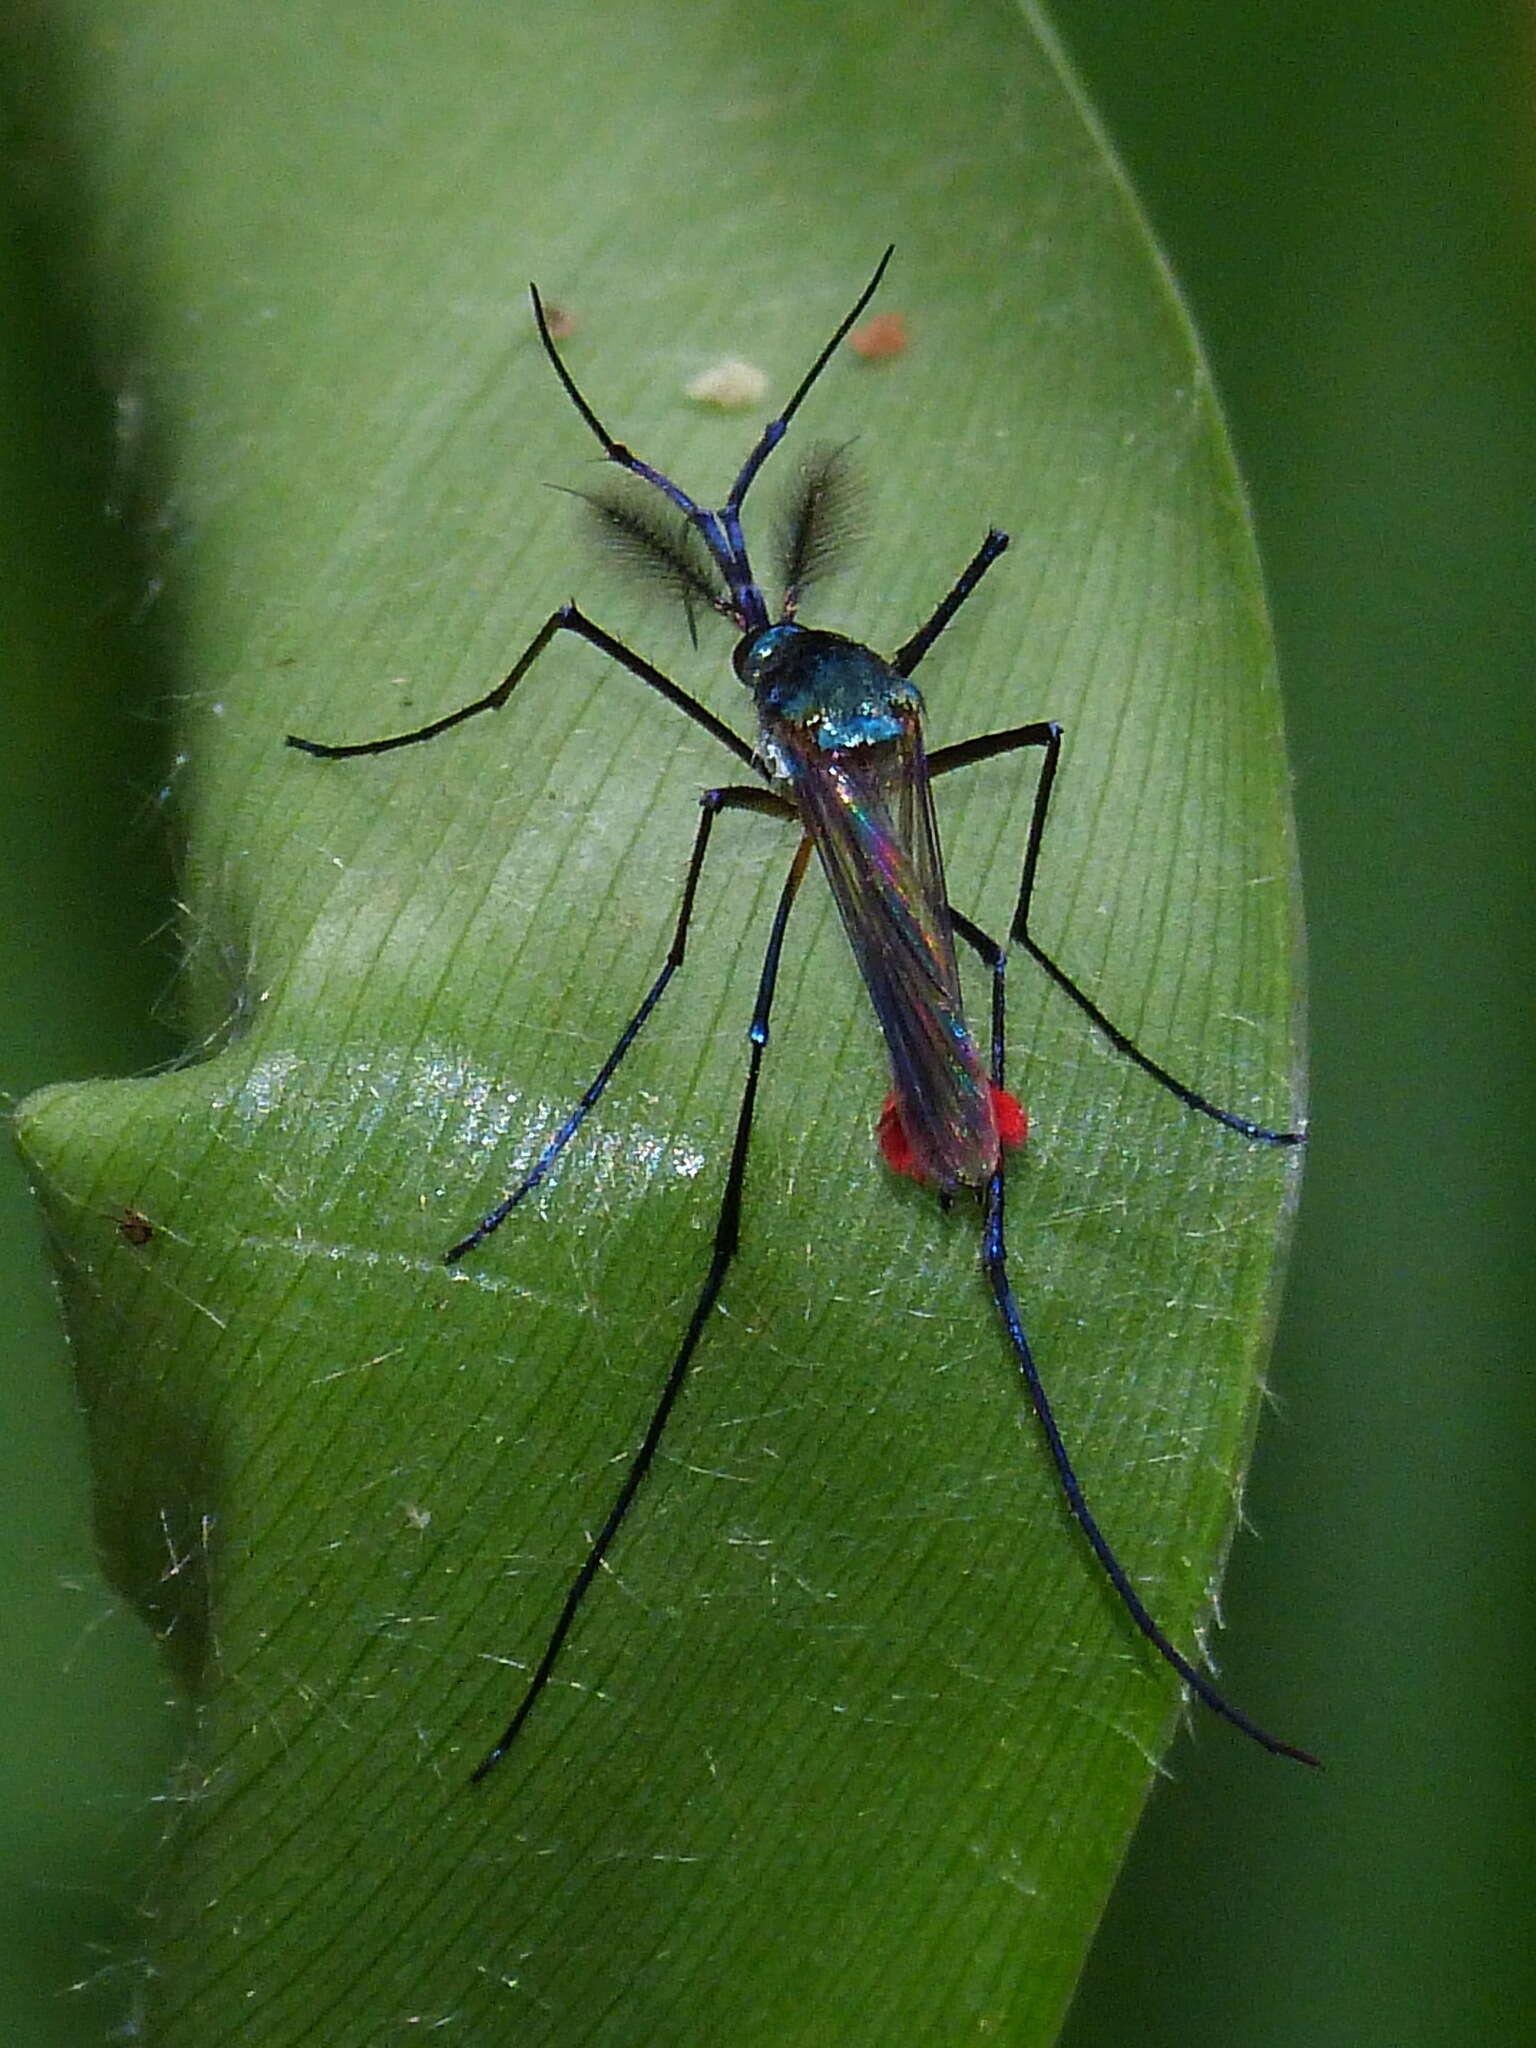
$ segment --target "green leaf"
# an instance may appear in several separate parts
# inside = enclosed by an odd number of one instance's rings
[[[1211,391],[1168,278],[1047,37],[1002,9],[620,5],[324,5],[260,22],[234,6],[75,9],[70,123],[91,170],[82,274],[118,365],[182,718],[189,1030],[209,1056],[147,1082],[54,1089],[27,1106],[22,1136],[60,1237],[110,1572],[155,1624],[202,1711],[158,1899],[150,2010],[157,2042],[377,2043],[433,2026],[518,2042],[1049,2041],[1178,1707],[1174,1683],[1132,1632],[1063,1513],[979,1277],[975,1212],[890,1184],[869,1135],[882,1090],[878,1040],[819,889],[795,913],[751,1163],[743,1245],[667,1443],[523,1742],[481,1788],[466,1777],[507,1719],[673,1356],[706,1265],[764,938],[789,847],[770,819],[726,819],[679,984],[557,1175],[473,1263],[449,1273],[439,1255],[514,1178],[600,1063],[666,949],[701,786],[734,773],[704,739],[589,649],[556,643],[505,710],[415,753],[326,765],[282,749],[283,732],[365,739],[478,696],[570,594],[742,727],[723,629],[702,642],[587,564],[569,502],[541,486],[589,481],[593,448],[532,342],[525,278],[573,314],[568,362],[614,430],[706,498],[733,474],[756,420],[702,412],[684,388],[717,355],[745,356],[786,394],[893,238],[884,304],[907,315],[910,349],[878,367],[840,357],[805,409],[804,439],[856,437],[871,487],[867,547],[816,616],[889,649],[929,612],[993,521],[1016,546],[922,669],[934,741],[1055,715],[1069,743],[1041,879],[1041,938],[1150,1052],[1234,1109],[1292,1115],[1294,883],[1276,693],[1253,550]],[[1179,1110],[1020,962],[1012,990],[1013,1070],[1035,1124],[1011,1188],[1012,1259],[1027,1319],[1091,1497],[1156,1612],[1183,1642],[1208,1618],[1248,1441],[1294,1164]],[[946,780],[940,792],[954,898],[997,928],[1015,890],[1034,771],[1015,759]]]

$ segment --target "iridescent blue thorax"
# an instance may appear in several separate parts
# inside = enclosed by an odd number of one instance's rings
[[[786,732],[805,745],[827,754],[901,739],[923,707],[918,689],[867,647],[837,633],[783,622],[742,638],[735,649],[734,662],[739,678],[753,692],[761,727],[761,747],[766,763],[776,775],[787,772],[782,749],[776,743],[776,732]]]

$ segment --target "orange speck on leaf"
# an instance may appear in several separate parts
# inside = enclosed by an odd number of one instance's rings
[[[865,361],[881,361],[900,354],[907,348],[909,338],[904,316],[898,312],[888,311],[876,315],[849,334],[848,345]]]

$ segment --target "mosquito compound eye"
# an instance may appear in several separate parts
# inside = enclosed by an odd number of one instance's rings
[[[745,636],[738,642],[733,654],[734,669],[742,683],[760,695],[785,673],[787,664],[793,661],[795,650],[806,644],[808,636],[804,628],[792,622],[782,622]]]

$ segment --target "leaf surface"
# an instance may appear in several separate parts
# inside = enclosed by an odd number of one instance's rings
[[[1172,1681],[1134,1636],[1067,1523],[978,1276],[976,1217],[890,1182],[871,1141],[883,1087],[878,1042],[823,891],[796,910],[753,1149],[742,1251],[661,1458],[518,1751],[475,1792],[466,1777],[505,1722],[658,1391],[706,1266],[767,922],[791,847],[770,819],[726,819],[677,988],[557,1175],[471,1264],[449,1273],[439,1255],[516,1177],[601,1062],[665,952],[701,787],[738,771],[627,675],[557,641],[503,713],[386,759],[323,765],[281,747],[287,729],[341,741],[401,729],[480,695],[568,595],[746,731],[725,629],[688,630],[587,560],[560,485],[589,482],[594,448],[533,344],[524,280],[570,311],[569,365],[614,431],[704,499],[722,494],[758,423],[692,404],[686,385],[723,354],[758,363],[782,398],[894,239],[883,305],[906,316],[909,348],[878,365],[840,357],[806,405],[804,436],[859,437],[869,542],[814,617],[889,650],[912,633],[994,522],[1015,547],[922,668],[933,744],[1054,715],[1069,744],[1041,880],[1040,937],[1150,1053],[1232,1108],[1282,1122],[1293,1115],[1294,885],[1277,696],[1253,547],[1212,394],[1180,308],[1119,177],[1040,32],[1006,9],[825,7],[293,5],[280,18],[162,4],[73,8],[70,128],[91,169],[81,271],[139,438],[132,459],[185,753],[187,1011],[198,1062],[143,1082],[58,1088],[29,1105],[22,1134],[59,1234],[111,1574],[156,1624],[201,1710],[159,1898],[150,2015],[162,2043],[376,2044],[434,2026],[523,2043],[1050,2040],[1178,1706]],[[1030,1330],[1100,1516],[1162,1621],[1185,1643],[1208,1617],[1248,1446],[1294,1164],[1181,1112],[1020,963],[1013,980],[1013,1075],[1035,1127],[1011,1186],[1012,1256]],[[954,900],[994,928],[1007,921],[1033,785],[1027,758],[945,779],[939,799]],[[156,1234],[130,1245],[107,1219],[130,1205]]]

